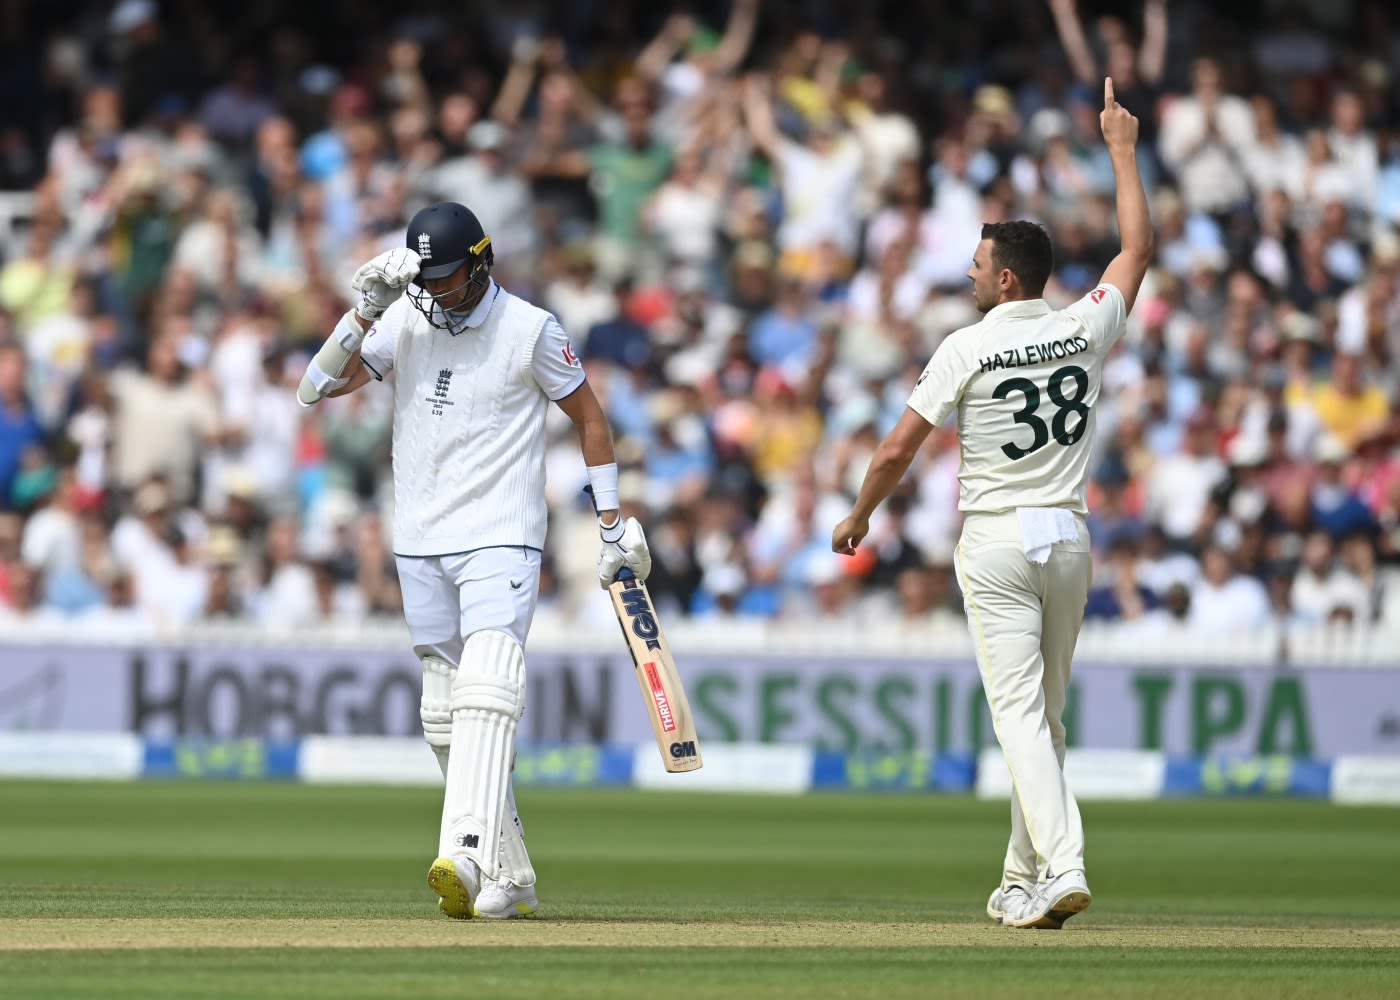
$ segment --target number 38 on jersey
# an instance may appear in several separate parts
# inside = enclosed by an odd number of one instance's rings
[[[1013,462],[1033,453],[1053,442],[1063,446],[1073,445],[1083,437],[1088,427],[1089,405],[1087,401],[1089,378],[1085,369],[1073,364],[1058,368],[1050,374],[1044,388],[1028,378],[1019,376],[1006,379],[997,385],[992,394],[993,399],[1003,400],[1019,393],[1023,399],[1022,406],[1011,416],[1014,422],[1029,429],[1030,438],[1027,442],[1024,434],[1001,445],[1001,449]],[[1046,396],[1049,404],[1041,406]]]

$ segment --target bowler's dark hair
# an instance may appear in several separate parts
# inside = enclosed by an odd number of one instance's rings
[[[1042,226],[1025,219],[1005,222],[983,224],[980,238],[992,241],[991,255],[993,268],[997,271],[1008,269],[1016,275],[1024,291],[1033,296],[1041,296],[1054,266],[1054,253],[1049,235]]]

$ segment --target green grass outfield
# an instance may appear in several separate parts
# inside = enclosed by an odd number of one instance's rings
[[[1129,997],[1400,996],[1400,810],[1347,808],[1306,801],[1224,800],[1084,805],[1094,906],[1060,931],[1014,931],[987,922],[982,907],[999,874],[1007,823],[1007,805],[954,796],[833,794],[773,798],[604,790],[526,790],[521,796],[543,904],[538,920],[501,923],[440,918],[423,878],[435,851],[439,796],[433,790],[194,782],[100,784],[0,782],[0,996],[7,998],[106,998],[661,997],[665,998],[1022,996]]]

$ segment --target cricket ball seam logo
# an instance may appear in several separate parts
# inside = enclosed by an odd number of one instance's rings
[[[673,732],[677,728],[673,712],[670,706],[668,697],[658,675],[655,663],[647,662],[644,667],[653,700],[656,705],[663,730],[667,732]]]

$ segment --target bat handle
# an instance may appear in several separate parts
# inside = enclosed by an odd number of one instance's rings
[[[625,580],[632,579],[636,576],[630,567],[625,566],[620,569],[615,578],[617,580]]]

